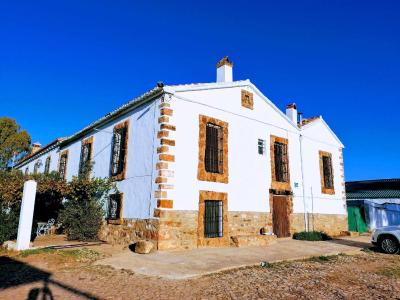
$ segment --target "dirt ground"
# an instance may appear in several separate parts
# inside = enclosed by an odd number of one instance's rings
[[[140,275],[124,270],[116,270],[103,266],[94,266],[92,262],[109,255],[107,250],[99,253],[95,247],[68,250],[34,250],[21,254],[0,252],[0,299],[167,299],[338,299],[400,299],[400,255],[387,255],[368,250],[352,256],[343,255],[328,257],[318,257],[308,260],[274,264],[263,267],[251,267],[227,271],[194,279],[184,280],[170,280]]]

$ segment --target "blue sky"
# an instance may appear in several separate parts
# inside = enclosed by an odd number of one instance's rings
[[[158,80],[170,84],[215,81],[215,63],[226,54],[234,61],[234,79],[249,79],[282,110],[288,102],[296,102],[300,111],[307,117],[321,114],[345,145],[345,174],[347,180],[400,177],[400,124],[399,120],[400,100],[400,1],[287,1],[231,2],[203,1],[199,3],[168,1],[137,3],[132,1],[0,1],[0,115],[12,117],[31,134],[33,140],[45,144],[57,137],[70,135],[108,112],[154,86]]]

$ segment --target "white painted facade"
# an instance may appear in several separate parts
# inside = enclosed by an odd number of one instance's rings
[[[158,187],[155,181],[158,172],[156,166],[158,159],[157,148],[160,142],[157,136],[160,126],[157,120],[160,116],[159,105],[163,102],[168,102],[173,112],[169,122],[176,126],[176,131],[171,131],[168,138],[176,141],[176,146],[171,148],[170,154],[175,155],[175,162],[171,164],[173,173],[173,189],[168,190],[168,199],[173,199],[173,210],[198,210],[199,191],[203,190],[228,193],[228,211],[269,212],[269,192],[271,181],[270,135],[288,139],[288,149],[291,187],[293,194],[293,213],[346,214],[343,179],[340,165],[342,144],[321,117],[300,128],[293,120],[294,111],[289,117],[284,114],[249,81],[232,81],[231,74],[224,69],[218,73],[218,83],[169,86],[159,87],[143,95],[101,119],[80,132],[66,139],[49,152],[46,148],[15,166],[23,172],[27,167],[32,174],[37,159],[43,162],[38,172],[43,172],[46,158],[51,155],[51,171],[57,171],[61,151],[68,150],[67,181],[78,174],[81,146],[83,140],[93,136],[93,155],[94,165],[92,176],[101,177],[110,177],[111,147],[113,127],[119,123],[129,119],[129,130],[127,168],[125,179],[116,183],[119,189],[124,195],[123,218],[153,218],[157,202],[154,194]],[[229,151],[228,158],[229,179],[228,184],[197,180],[199,147],[199,115],[204,115],[229,123],[228,145]],[[319,151],[326,151],[332,153],[335,195],[322,194],[319,160]],[[241,106],[241,90],[246,90],[254,94],[254,110]],[[258,154],[258,138],[266,141],[266,153],[262,155]]]
[[[175,169],[175,187],[171,197],[174,201],[174,209],[183,210],[198,210],[197,198],[200,190],[205,190],[229,193],[228,207],[230,211],[249,211],[266,212],[270,211],[269,202],[269,191],[271,184],[270,137],[272,135],[288,139],[289,166],[294,202],[293,213],[303,213],[305,209],[309,213],[338,214],[346,214],[345,202],[342,197],[343,189],[340,167],[339,150],[343,146],[327,126],[325,122],[319,119],[303,127],[299,128],[284,115],[249,81],[240,82],[194,86],[171,87],[172,97],[171,101],[174,112],[173,123],[177,126],[175,154],[176,158]],[[229,150],[229,180],[228,184],[197,180],[199,115],[204,115],[218,119],[229,124],[228,146]],[[319,161],[319,150],[332,153],[335,189],[335,195],[322,194]],[[254,110],[247,109],[241,106],[241,92],[242,88],[254,93]],[[258,138],[266,141],[266,155],[258,154]],[[303,197],[303,181],[301,165],[300,138],[302,142],[305,199]]]

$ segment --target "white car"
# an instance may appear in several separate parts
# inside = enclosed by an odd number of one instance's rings
[[[379,246],[382,251],[389,254],[394,254],[398,252],[399,251],[400,239],[400,225],[396,226],[389,226],[377,228],[376,229],[372,231],[372,236],[371,240],[372,244]]]

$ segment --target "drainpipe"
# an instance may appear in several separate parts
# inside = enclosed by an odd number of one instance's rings
[[[307,217],[306,204],[305,187],[304,178],[304,169],[303,158],[302,143],[303,137],[301,133],[299,136],[300,148],[300,152],[301,168],[302,186],[303,199],[304,215],[304,221],[305,231],[309,231],[308,221]]]

